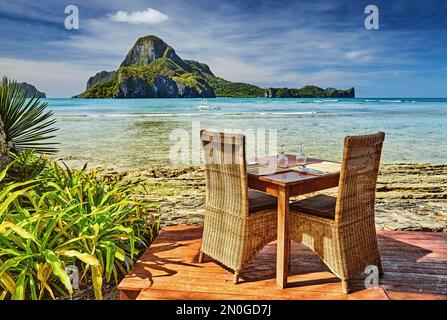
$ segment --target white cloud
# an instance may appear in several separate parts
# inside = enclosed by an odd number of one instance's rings
[[[168,16],[164,14],[157,10],[150,8],[145,9],[147,10],[129,12],[125,11],[118,11],[114,14],[110,16],[110,20],[117,22],[123,22],[133,24],[144,24],[153,25],[158,24],[164,22],[168,20]]]
[[[370,51],[368,50],[353,50],[346,53],[345,57],[349,60],[357,62],[368,62],[374,59],[374,57]]]

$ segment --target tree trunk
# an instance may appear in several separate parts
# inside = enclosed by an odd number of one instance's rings
[[[3,123],[1,119],[0,120],[0,171],[4,169],[9,161],[9,157],[8,156],[9,154],[8,147],[6,139],[6,136],[3,127]]]

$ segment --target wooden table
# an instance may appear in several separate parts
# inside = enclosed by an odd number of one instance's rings
[[[276,277],[276,282],[280,288],[284,288],[287,284],[290,242],[288,226],[289,212],[289,198],[295,196],[318,191],[339,186],[338,185],[340,173],[339,172],[320,175],[311,175],[294,171],[290,171],[269,175],[263,176],[248,174],[248,184],[250,188],[265,192],[278,198],[277,258]],[[308,164],[317,163],[327,161],[322,159],[308,158]],[[289,162],[289,166],[295,166],[295,156],[288,154]],[[276,157],[260,158],[258,162],[276,161]]]

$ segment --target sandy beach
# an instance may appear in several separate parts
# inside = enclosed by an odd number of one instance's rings
[[[377,187],[376,212],[376,224],[379,229],[392,230],[436,231],[447,231],[447,165],[417,164],[382,164]],[[138,178],[142,180],[138,197],[152,203],[154,213],[160,216],[162,225],[193,224],[202,224],[204,210],[202,206],[205,199],[205,185],[203,168],[194,166],[166,166],[156,165],[132,169],[123,169],[103,168],[106,174],[117,175],[125,179],[133,179]],[[336,195],[337,188],[324,191],[327,194]]]

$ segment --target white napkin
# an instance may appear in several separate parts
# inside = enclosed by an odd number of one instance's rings
[[[295,168],[295,170],[299,172],[314,175],[322,175],[327,173],[327,171],[325,171],[314,169],[309,167],[300,166]]]

